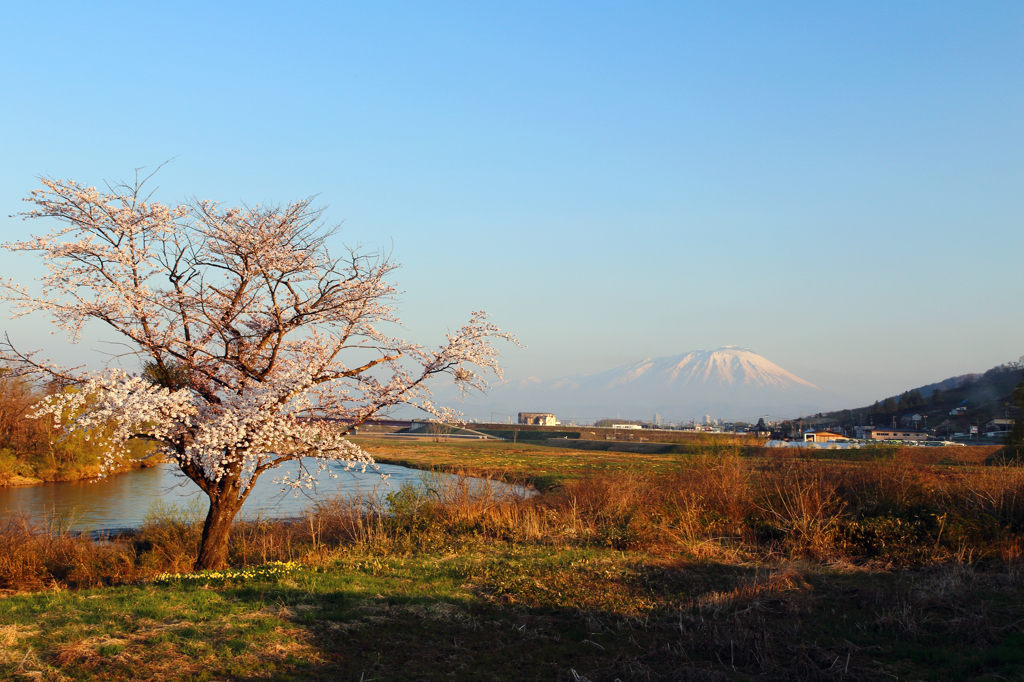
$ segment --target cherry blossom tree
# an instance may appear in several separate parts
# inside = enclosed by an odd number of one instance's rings
[[[227,208],[207,200],[168,206],[143,193],[147,178],[108,186],[105,192],[68,180],[41,178],[42,187],[25,198],[35,207],[20,215],[26,219],[51,218],[58,222],[50,233],[3,245],[9,250],[39,253],[48,268],[39,294],[10,280],[0,281],[0,298],[14,305],[14,317],[43,313],[78,343],[87,322],[99,323],[116,332],[146,369],[140,376],[113,367],[99,372],[60,366],[18,349],[8,335],[0,358],[69,387],[41,403],[37,415],[52,414],[69,431],[108,423],[106,470],[127,454],[125,443],[138,438],[154,441],[210,499],[196,569],[219,569],[226,564],[229,528],[258,477],[286,462],[297,461],[297,473],[276,478],[284,486],[309,488],[333,461],[348,469],[374,467],[371,456],[345,437],[370,418],[397,405],[412,405],[445,420],[458,415],[434,402],[425,382],[447,373],[463,392],[487,389],[486,372],[501,375],[493,339],[516,341],[477,312],[440,347],[432,349],[387,335],[382,329],[399,324],[392,305],[396,291],[386,278],[396,265],[386,257],[357,248],[333,256],[326,244],[335,231],[324,227],[321,213],[308,198],[282,207],[250,206]]]

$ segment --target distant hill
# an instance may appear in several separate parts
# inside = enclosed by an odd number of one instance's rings
[[[1024,375],[1024,362],[1016,361],[994,367],[983,373],[964,374],[906,391],[902,394],[883,398],[868,406],[822,413],[803,420],[804,425],[830,425],[842,428],[850,428],[857,425],[891,425],[894,418],[899,425],[908,425],[908,417],[917,414],[922,416],[921,426],[936,430],[940,434],[947,432],[967,432],[970,426],[981,427],[991,419],[1004,417],[1021,418],[1011,400],[1011,394]],[[957,407],[966,408],[963,415],[949,414]]]

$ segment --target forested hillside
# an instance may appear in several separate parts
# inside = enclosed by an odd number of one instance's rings
[[[977,426],[981,432],[985,424],[995,418],[1020,418],[1020,412],[1012,397],[1013,391],[1021,382],[1024,375],[1024,362],[1018,361],[996,366],[981,374],[966,374],[909,390],[899,395],[885,397],[875,401],[872,405],[820,414],[803,419],[804,427],[824,425],[847,429],[860,425],[894,425],[911,426],[915,423],[914,416],[919,415],[922,419],[915,421],[918,426],[934,430],[940,435],[969,431],[971,426]],[[962,414],[950,414],[958,409]]]

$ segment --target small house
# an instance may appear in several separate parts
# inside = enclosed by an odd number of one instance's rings
[[[811,442],[820,443],[829,442],[833,442],[837,440],[847,438],[844,434],[826,430],[819,430],[815,431],[809,431],[804,434],[804,442]]]
[[[1010,431],[1015,423],[1015,420],[1010,418],[995,418],[985,424],[985,433],[998,433]]]

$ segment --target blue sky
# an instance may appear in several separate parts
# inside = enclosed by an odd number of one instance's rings
[[[227,202],[281,202],[317,193],[348,243],[383,243],[404,266],[397,273],[407,337],[434,344],[480,307],[529,346],[504,355],[509,378],[596,372],[639,359],[731,344],[744,345],[824,388],[863,402],[957,374],[986,369],[1024,354],[1024,3],[906,3],[278,3],[8,3],[0,7],[0,209],[2,234],[11,239],[46,227],[9,218],[42,173],[96,184],[177,158],[158,175],[159,198],[171,203],[195,196]],[[15,337],[65,353],[42,322],[5,323]],[[0,253],[0,273],[25,280],[39,273],[37,264]]]

